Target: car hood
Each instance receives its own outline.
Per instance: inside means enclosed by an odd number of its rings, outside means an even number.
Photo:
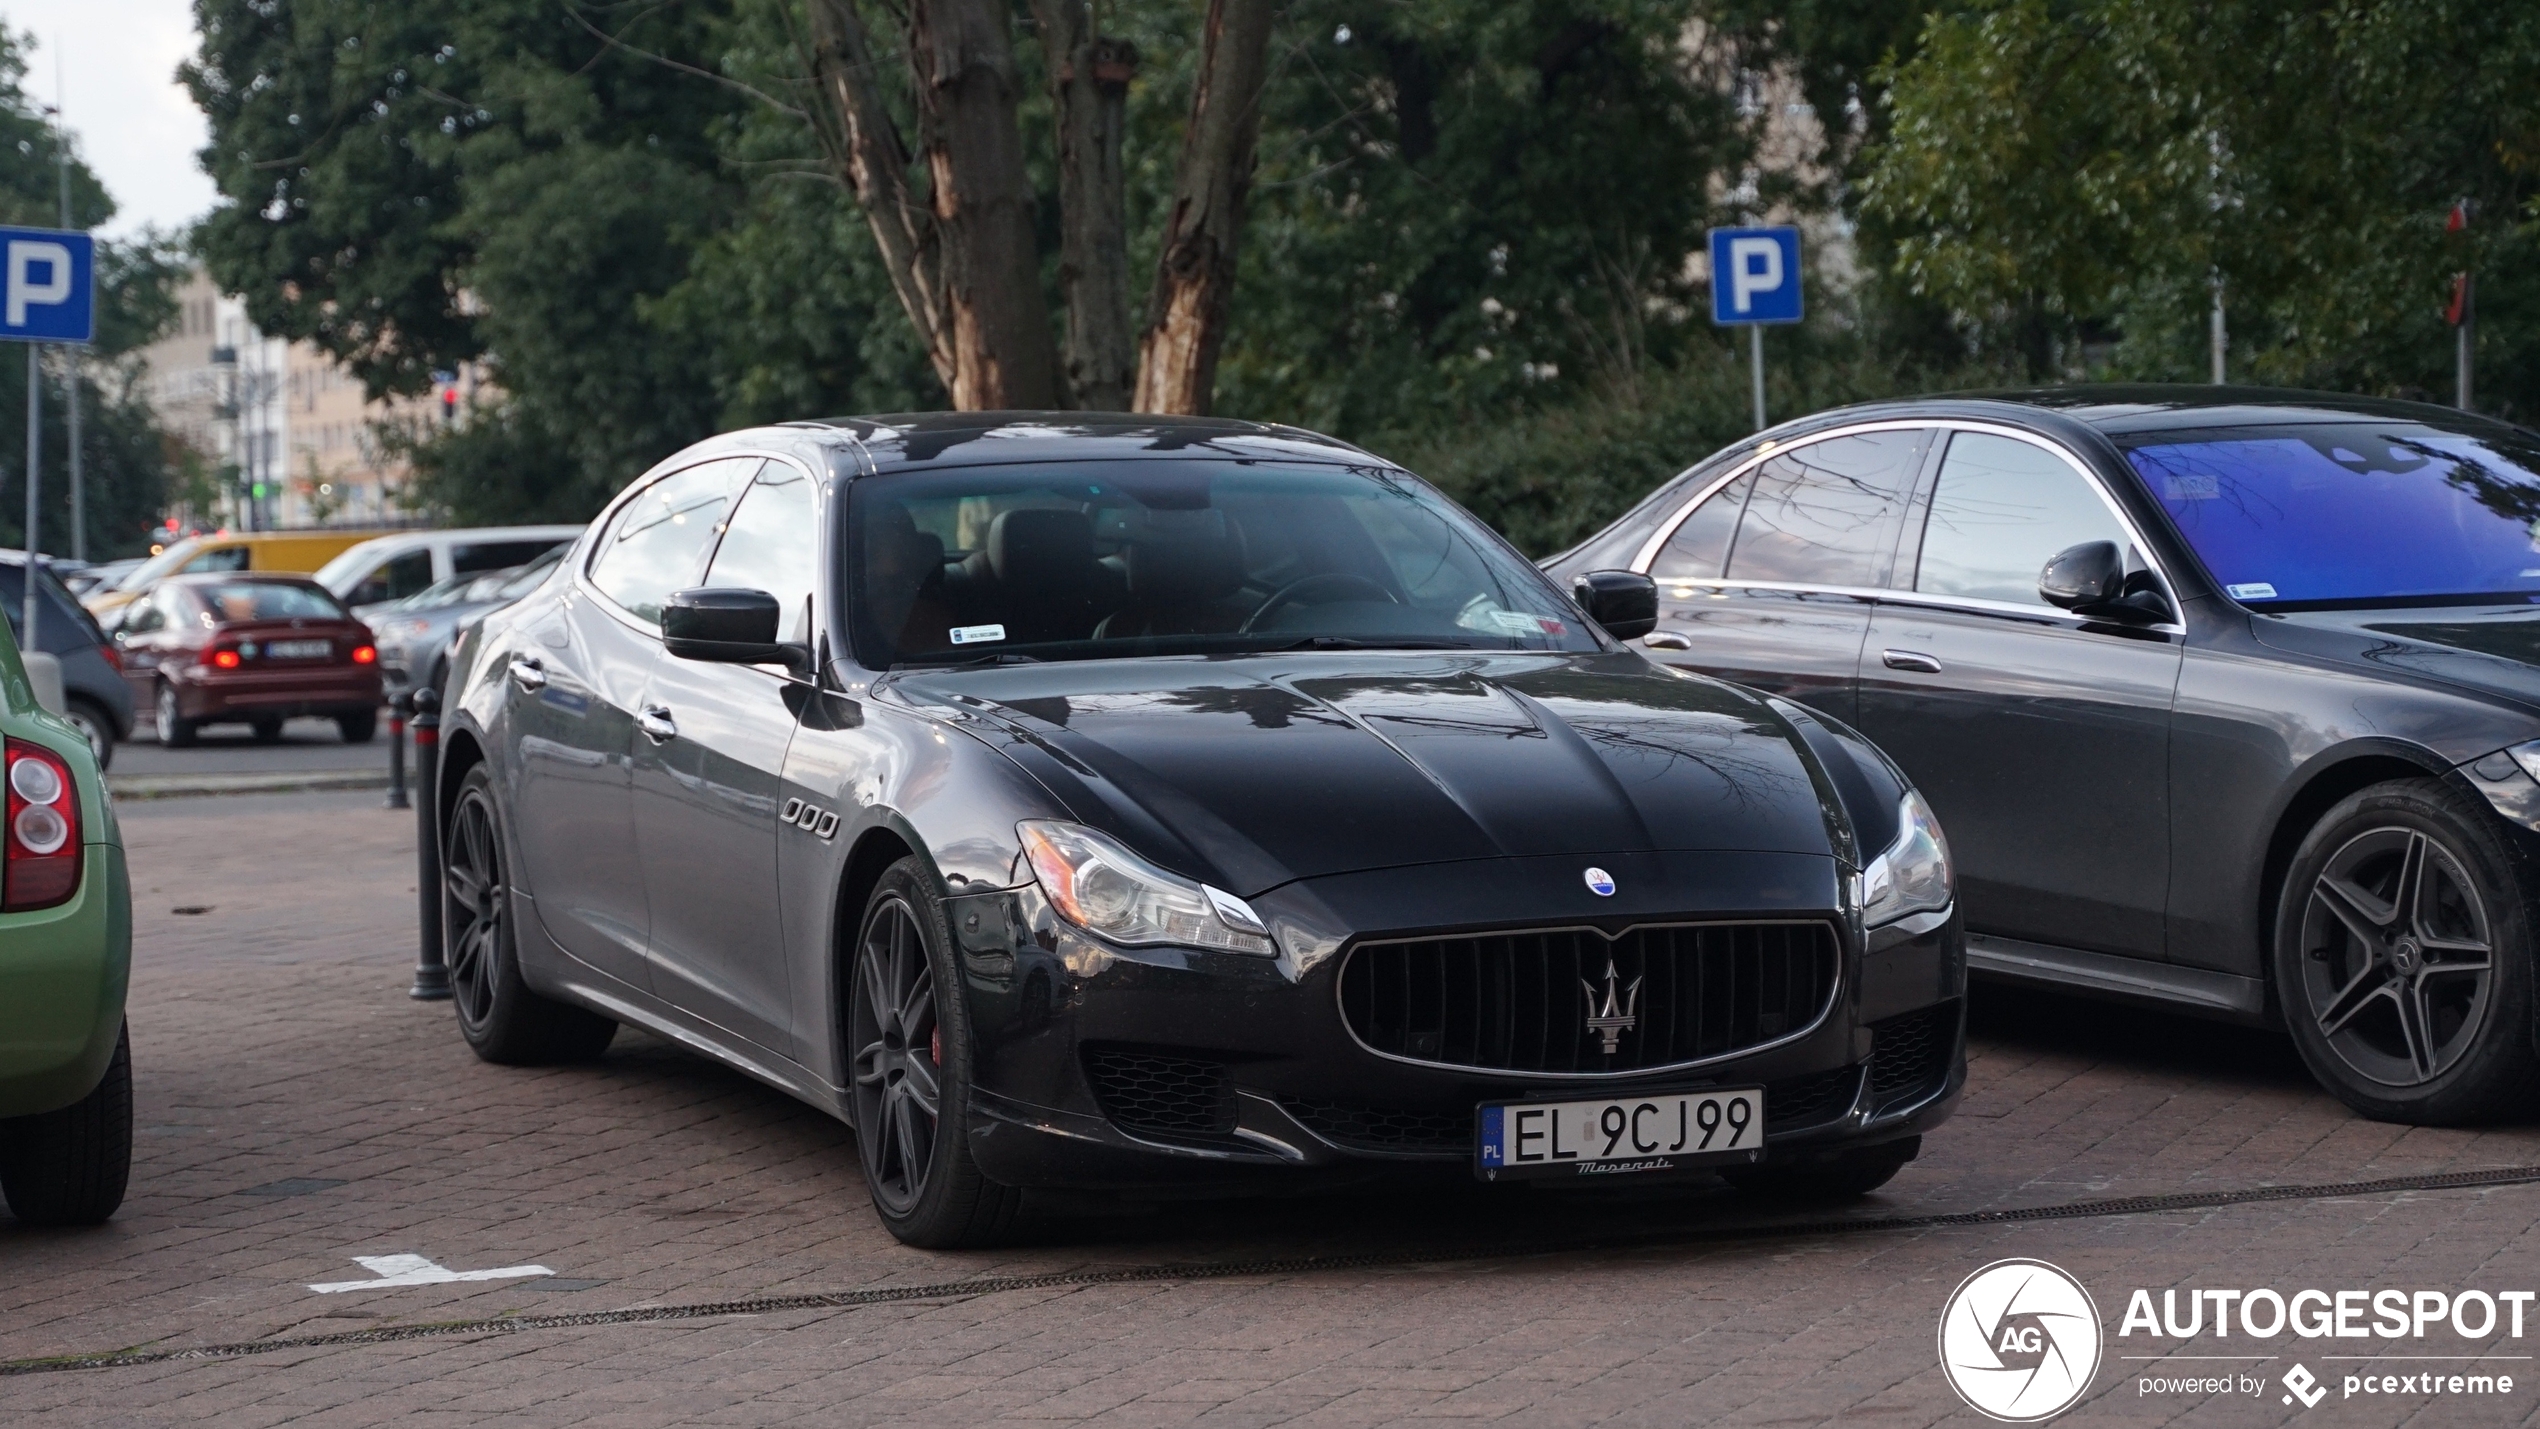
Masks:
[[[2335,659],[2502,696],[2540,708],[2540,608],[2524,606],[2448,607],[2298,612],[2253,619],[2257,639],[2278,649]]]
[[[889,686],[903,699],[963,713],[1029,768],[1082,820],[1104,827],[1158,860],[1250,896],[1297,878],[1457,860],[1684,850],[1734,850],[1829,855],[1838,847],[1826,785],[1796,733],[1753,691],[1658,670],[1638,656],[1383,652],[1052,663],[902,677]]]

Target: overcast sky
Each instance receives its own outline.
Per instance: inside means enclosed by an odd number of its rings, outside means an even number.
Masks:
[[[119,207],[103,233],[121,237],[149,224],[174,229],[198,217],[213,206],[215,191],[194,160],[206,140],[205,121],[174,78],[175,68],[195,50],[190,0],[0,0],[0,23],[34,37],[26,88],[39,103],[56,103],[57,84],[77,153],[98,173]]]

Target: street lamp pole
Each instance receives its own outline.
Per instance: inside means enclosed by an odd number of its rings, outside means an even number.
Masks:
[[[82,458],[80,350],[73,347],[66,356],[65,398],[67,411],[68,476],[70,503],[70,557],[75,561],[85,561],[84,498]],[[61,106],[58,102],[53,111],[55,117],[60,226],[66,230],[73,228],[68,148],[60,129]],[[57,65],[57,101],[60,82]]]

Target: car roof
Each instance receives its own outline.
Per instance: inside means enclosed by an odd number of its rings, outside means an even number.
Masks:
[[[201,572],[176,575],[164,578],[162,584],[180,587],[245,583],[289,584],[311,586],[321,590],[325,589],[306,573],[260,572],[250,570],[230,572]]]
[[[1843,409],[1848,420],[1886,411],[1902,415],[2011,415],[2021,409],[2058,414],[2120,439],[2156,432],[2401,420],[2474,435],[2528,434],[2510,423],[2430,403],[2283,388],[2178,383],[2174,384],[2079,384],[2057,387],[1937,394]]]
[[[1364,462],[1374,459],[1361,448],[1299,428],[1237,419],[1128,413],[1029,411],[889,413],[792,423],[788,427],[835,431],[854,436],[881,470],[1057,460],[1101,460],[1178,457],[1266,458]]]

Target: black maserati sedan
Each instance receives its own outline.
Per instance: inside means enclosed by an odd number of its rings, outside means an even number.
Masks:
[[[630,1022],[722,1061],[852,1123],[873,1201],[891,1232],[920,1246],[972,1244],[1002,1233],[1030,1187],[1213,1193],[1419,1174],[1608,1185],[1713,1173],[1772,1193],[1859,1194],[1886,1181],[1955,1105],[1963,1080],[1963,949],[1944,834],[1895,765],[1837,721],[1751,689],[1662,669],[1621,643],[1656,618],[1646,576],[1591,573],[1568,592],[1423,482],[1364,451],[1293,429],[1195,419],[968,413],[795,424],[720,436],[665,461],[611,502],[548,582],[464,636],[452,666],[437,785],[447,952],[461,1032],[481,1057],[510,1064],[591,1057]]]
[[[1742,441],[1672,480],[1600,535],[1544,564],[1556,574],[1620,567],[1656,578],[1662,613],[1641,643],[1665,661],[1807,704],[1857,729],[1900,763],[1947,829],[1960,874],[1971,968],[1978,974],[2284,1027],[2321,1083],[2368,1117],[2446,1124],[2527,1112],[2540,1098],[2534,1042],[2534,858],[2540,840],[2540,435],[2450,409],[2256,388],[2101,387],[1886,403],[1824,413]]]

